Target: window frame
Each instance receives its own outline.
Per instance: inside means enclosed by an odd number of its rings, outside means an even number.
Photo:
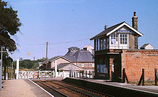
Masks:
[[[82,62],[81,67],[84,67],[84,63],[83,64]]]
[[[120,34],[120,40],[119,44],[122,45],[128,45],[128,34]]]
[[[119,35],[118,33],[114,33],[110,35],[111,39],[110,37],[110,44],[112,45],[116,45],[116,41],[118,41]],[[114,42],[114,43],[113,44],[113,42]]]

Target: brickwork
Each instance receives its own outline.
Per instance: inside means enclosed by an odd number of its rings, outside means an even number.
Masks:
[[[79,67],[86,69],[94,69],[94,67],[91,67],[94,65],[91,65],[95,63],[77,63],[78,68]],[[76,63],[72,63],[75,64],[76,64]]]
[[[129,81],[139,81],[140,77],[141,77],[142,69],[142,67],[145,71],[145,81],[152,80],[153,82],[155,78],[154,74],[155,76],[154,69],[157,68],[158,68],[158,50],[123,50],[121,57],[122,65],[122,69],[125,68],[127,76]]]
[[[133,35],[131,34],[129,34],[129,49],[135,49],[135,39]]]
[[[60,58],[56,60],[57,61],[57,65],[58,65],[62,63],[68,63],[70,62],[62,58]],[[52,69],[54,66],[55,68],[55,59],[52,63],[51,61],[51,65],[50,69]]]

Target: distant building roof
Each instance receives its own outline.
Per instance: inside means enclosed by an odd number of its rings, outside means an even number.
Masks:
[[[144,45],[139,48],[141,49],[153,49],[153,45],[152,47],[151,44],[147,43],[148,44],[144,44]]]
[[[82,48],[86,48],[90,47],[94,49],[95,48],[91,45],[87,45]]]
[[[83,47],[84,50],[88,50],[90,53],[94,54],[94,47],[91,45],[85,45],[87,46]]]
[[[77,60],[77,62],[94,62],[93,55],[87,50],[79,50],[81,51],[77,51],[74,55]]]
[[[68,52],[64,55],[69,56],[73,56],[73,55],[75,52],[80,50],[80,48],[76,47],[70,47],[69,49],[68,47]]]
[[[76,47],[71,47],[67,49],[74,50],[80,50],[80,48]]]
[[[68,48],[69,51],[64,55],[66,56],[56,56],[52,58],[48,59],[47,63],[48,62],[52,62],[57,59],[60,58],[62,58],[70,62],[84,62],[82,63],[87,62],[94,62],[93,56],[92,53],[91,53],[87,50],[81,50],[77,47],[72,47]],[[42,63],[42,64],[46,64],[46,61],[45,61],[43,62]]]
[[[126,26],[132,30],[140,36],[144,35],[143,34],[135,29],[129,25],[124,21],[124,22],[119,23],[115,25],[105,29],[105,30],[101,32],[89,40],[97,39],[95,38],[100,38],[104,36],[108,36],[113,33],[113,32],[117,30],[123,26],[125,25]]]
[[[51,62],[59,58],[63,58],[67,60],[67,61],[71,61],[62,56],[55,56],[55,57],[48,59],[47,62]],[[46,61],[45,61],[40,64],[46,64]]]
[[[78,50],[80,51],[76,51],[76,52],[72,54],[73,53],[71,52],[69,52],[64,56],[63,57],[71,61],[72,62],[94,62],[93,55],[87,50]],[[72,53],[70,54],[68,53]]]

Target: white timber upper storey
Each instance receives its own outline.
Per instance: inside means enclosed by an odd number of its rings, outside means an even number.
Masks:
[[[94,45],[95,51],[109,49],[131,49],[133,44],[133,48],[138,45],[138,37],[142,36],[144,35],[137,30],[132,27],[125,22],[121,22],[121,23],[115,25],[111,27],[107,28],[103,31],[94,37],[90,39],[93,40],[94,38]]]

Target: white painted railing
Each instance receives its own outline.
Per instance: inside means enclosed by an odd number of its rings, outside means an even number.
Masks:
[[[39,77],[45,78],[46,77],[54,77],[54,72],[53,71],[19,71],[19,79],[23,79],[32,78],[37,78],[38,72],[39,72]]]
[[[18,79],[24,79],[33,78],[37,78],[38,73],[39,75],[39,77],[42,78],[51,78],[55,77],[55,71],[19,71],[19,74]],[[87,73],[86,75],[86,73],[82,73],[72,72],[71,76],[70,77],[70,72],[66,71],[68,72],[62,71],[64,72],[57,72],[57,77],[63,77],[61,78],[72,77],[79,77],[84,78],[82,77],[87,78],[94,78],[94,76],[92,73],[91,75]]]

